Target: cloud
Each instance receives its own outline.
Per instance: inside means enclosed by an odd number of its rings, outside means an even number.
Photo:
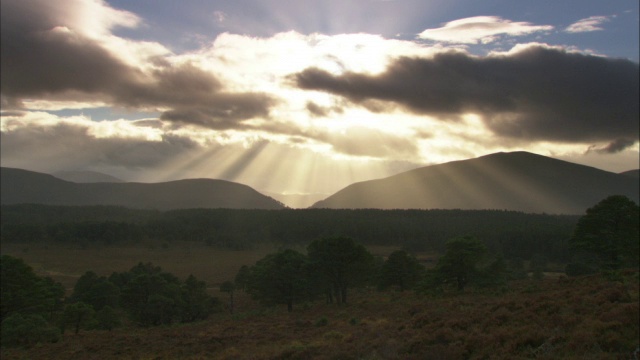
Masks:
[[[598,31],[605,30],[600,26],[605,22],[609,21],[609,16],[590,16],[592,17],[582,19],[568,26],[564,31],[571,33],[578,33],[587,32]]]
[[[3,114],[1,138],[0,142],[3,165],[52,172],[62,170],[110,168],[141,169],[151,169],[191,152],[197,151],[202,146],[188,137],[151,127],[144,123],[139,126],[134,122],[124,121],[95,122],[83,117],[61,118],[45,113],[31,112],[18,118]]]
[[[594,152],[602,154],[613,154],[621,152],[635,145],[638,140],[639,139],[621,138],[613,141],[605,146],[601,146],[593,145],[588,148],[587,153]]]
[[[65,4],[57,3],[55,7],[47,0],[8,0],[2,2],[1,69],[2,77],[0,81],[3,103],[19,104],[22,98],[37,98],[45,100],[100,100],[112,105],[164,111],[163,119],[214,128],[229,127],[235,123],[258,116],[268,116],[270,108],[276,101],[266,93],[228,91],[223,83],[213,74],[188,61],[177,61],[168,56],[169,52],[160,45],[130,41],[112,36],[109,31],[116,26],[136,26],[140,21],[135,15],[110,8],[100,0],[66,0]]]
[[[442,42],[464,44],[490,43],[496,41],[499,36],[519,36],[526,35],[537,32],[549,31],[553,29],[553,26],[547,25],[533,25],[527,22],[515,22],[495,16],[477,16],[451,21],[446,23],[440,28],[429,29],[425,30],[417,35],[418,39],[430,40]]]
[[[309,68],[291,77],[301,89],[322,91],[341,96],[356,104],[372,100],[382,100],[393,106],[398,105],[416,114],[430,115],[451,123],[467,112],[480,115],[485,125],[499,136],[526,141],[587,142],[596,141],[613,141],[620,138],[638,138],[639,98],[639,68],[637,63],[626,60],[597,57],[536,44],[519,46],[507,53],[494,53],[485,57],[475,57],[459,51],[444,52],[429,58],[401,57],[391,63],[385,72],[378,75],[370,75],[351,72],[335,75],[317,68]]]

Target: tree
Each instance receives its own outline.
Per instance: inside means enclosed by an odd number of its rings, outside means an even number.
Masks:
[[[25,315],[18,313],[13,313],[1,322],[0,333],[1,343],[3,347],[11,347],[16,346],[29,347],[38,343],[51,342],[57,342],[60,338],[60,331],[57,327],[50,324],[40,315],[35,314]]]
[[[105,277],[99,277],[92,271],[88,271],[78,279],[71,297],[74,301],[80,301],[89,304],[97,311],[101,310],[104,306],[117,307],[120,294],[120,289]]]
[[[400,250],[392,252],[382,266],[380,271],[379,288],[384,289],[394,285],[396,287],[401,291],[409,289],[413,287],[421,277],[425,270],[423,265],[421,265],[415,257],[403,250]]]
[[[159,267],[149,263],[140,263],[127,272],[119,273],[113,273],[109,278],[109,282],[116,284],[121,290],[120,303],[131,319],[143,326],[153,326],[169,324],[175,321],[184,322],[189,322],[206,319],[214,309],[217,300],[208,295],[205,282],[199,280],[191,275],[183,282],[171,273],[165,272]]]
[[[302,254],[294,250],[288,249],[278,253],[269,255],[258,261],[254,266],[250,268],[250,274],[247,286],[247,291],[255,298],[267,304],[286,304],[289,312],[293,310],[294,303],[308,298],[309,294],[307,270],[307,258]]]
[[[230,298],[229,301],[229,307],[230,313],[232,313],[233,315],[234,305],[233,296],[235,288],[235,286],[233,282],[229,281],[226,281],[220,285],[220,291],[223,292],[228,293]]]
[[[194,275],[190,275],[181,286],[182,292],[182,308],[181,313],[183,322],[189,322],[206,319],[210,315],[213,310],[214,299],[207,293],[206,283],[197,279]]]
[[[61,300],[64,295],[64,289],[61,284],[55,282],[49,278],[42,278],[36,275],[32,268],[21,259],[13,257],[4,254],[0,259],[0,320],[3,320],[10,315],[14,313],[21,313],[22,315],[33,314],[39,314],[51,318],[53,312],[57,310],[61,304]]]
[[[627,197],[619,195],[615,195],[607,198],[587,210],[585,215],[580,218],[570,241],[570,245],[574,251],[596,254],[600,259],[602,269],[613,270],[626,266],[637,266],[639,259],[639,234],[640,213],[638,205]]]
[[[115,309],[109,306],[104,306],[101,310],[97,312],[95,316],[97,328],[111,331],[112,329],[117,327],[121,325],[121,321],[119,316]]]
[[[63,317],[63,332],[65,326],[69,324],[74,326],[74,330],[75,334],[78,334],[81,327],[85,327],[91,323],[94,318],[95,312],[91,305],[81,302],[77,302],[66,306]]]
[[[472,277],[477,271],[476,267],[486,252],[486,246],[480,241],[474,237],[467,236],[450,239],[445,243],[446,252],[439,260],[436,266],[437,271],[442,282],[454,281],[458,290],[463,291],[466,285],[470,282]]]
[[[121,301],[123,307],[129,314],[131,318],[143,326],[155,326],[165,324],[169,324],[178,316],[180,292],[180,288],[179,283],[167,281],[164,277],[159,274],[139,274],[125,286],[122,291]]]
[[[236,288],[240,290],[245,291],[245,289],[249,279],[250,273],[249,267],[247,265],[243,265],[239,270],[234,280],[235,286]]]
[[[317,283],[324,287],[328,294],[329,301],[330,300],[332,291],[336,293],[338,303],[347,303],[347,292],[349,288],[359,286],[364,284],[371,279],[371,275],[373,271],[374,258],[364,246],[355,243],[352,238],[344,237],[331,237],[314,241],[308,247],[308,255],[313,271],[318,273]]]

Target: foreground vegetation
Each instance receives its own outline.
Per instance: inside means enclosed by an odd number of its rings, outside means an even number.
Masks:
[[[448,239],[438,260],[426,268],[419,258],[402,249],[389,250],[385,257],[375,257],[367,248],[348,237],[332,236],[311,241],[306,250],[283,247],[262,257],[251,266],[239,263],[234,279],[221,282],[217,290],[229,297],[226,307],[206,284],[191,274],[184,280],[151,263],[143,263],[105,277],[88,270],[76,280],[71,293],[50,277],[39,276],[24,260],[2,254],[2,356],[40,357],[39,349],[46,348],[65,358],[138,358],[142,355],[153,358],[463,358],[626,358],[638,355],[639,317],[638,277],[639,206],[623,196],[612,196],[593,206],[578,222],[568,243],[573,256],[563,276],[548,277],[549,260],[539,254],[531,257],[526,270],[521,258],[507,259],[474,236],[461,236]],[[171,349],[162,344],[145,355],[137,352],[159,336],[170,336]],[[117,333],[125,343],[106,346],[98,336],[112,340]],[[174,340],[181,339],[191,347],[186,349]],[[137,334],[133,346],[128,346],[131,334]],[[74,343],[76,348],[68,349],[64,343]],[[176,333],[192,334],[188,338]]]
[[[252,301],[240,291],[237,295],[235,314],[216,313],[203,322],[145,329],[126,327],[110,330],[83,331],[76,335],[68,331],[60,342],[26,349],[15,348],[1,349],[3,359],[219,359],[419,359],[429,358],[450,359],[558,359],[632,359],[639,344],[638,272],[624,272],[622,281],[613,282],[598,275],[574,278],[547,278],[540,281],[526,280],[512,282],[503,294],[471,291],[449,293],[438,297],[418,296],[411,292],[360,290],[353,293],[350,304],[338,306],[320,302],[310,303],[289,314],[284,307],[265,308]]]

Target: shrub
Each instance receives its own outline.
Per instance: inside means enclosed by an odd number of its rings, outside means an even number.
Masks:
[[[52,342],[56,342],[60,340],[60,330],[56,327],[50,324],[40,315],[22,315],[18,313],[14,313],[3,321],[1,325],[1,342],[2,346],[11,347],[29,347],[39,343]]]
[[[580,276],[593,274],[597,272],[597,270],[591,266],[588,265],[583,263],[568,263],[565,268],[565,272],[567,276]]]
[[[114,309],[109,306],[104,306],[101,310],[97,312],[95,317],[96,319],[96,329],[108,330],[110,331],[114,328],[121,326],[121,320],[118,314]]]
[[[328,325],[328,321],[327,318],[323,317],[322,316],[315,324],[315,326],[319,327]]]

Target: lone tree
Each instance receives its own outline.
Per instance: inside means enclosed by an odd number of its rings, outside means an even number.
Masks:
[[[306,256],[294,250],[288,249],[278,253],[269,255],[258,261],[254,266],[250,268],[250,273],[246,289],[254,298],[266,304],[286,304],[289,312],[293,311],[293,304],[308,297],[309,293],[307,270],[307,260]]]
[[[486,247],[481,241],[473,237],[467,236],[450,239],[446,243],[446,252],[439,260],[436,269],[438,275],[441,281],[445,282],[450,281],[455,281],[458,290],[463,291],[465,287],[471,280],[477,271],[476,267],[486,252]]]
[[[607,198],[587,210],[585,215],[580,218],[570,241],[573,251],[590,253],[597,255],[601,262],[601,267],[606,270],[614,270],[626,266],[637,266],[639,259],[639,244],[640,240],[639,229],[639,206],[627,197],[619,195],[615,195]]]
[[[355,243],[352,238],[344,237],[331,237],[312,242],[308,247],[308,254],[311,267],[318,277],[317,282],[325,287],[328,295],[328,301],[331,297],[331,290],[335,292],[338,303],[347,303],[347,289],[365,284],[371,277],[374,267],[374,258],[364,246]]]
[[[235,284],[231,281],[226,281],[220,285],[220,292],[224,292],[229,294],[229,310],[231,314],[233,314],[234,308],[234,297],[233,297],[235,289]]]
[[[379,286],[382,290],[392,286],[396,287],[401,291],[403,291],[414,287],[425,271],[424,266],[420,264],[416,258],[403,250],[400,250],[392,252],[382,266],[380,273]]]
[[[245,291],[246,286],[249,280],[250,273],[250,269],[247,265],[243,265],[239,270],[234,280],[234,284],[237,289],[243,291]]]

